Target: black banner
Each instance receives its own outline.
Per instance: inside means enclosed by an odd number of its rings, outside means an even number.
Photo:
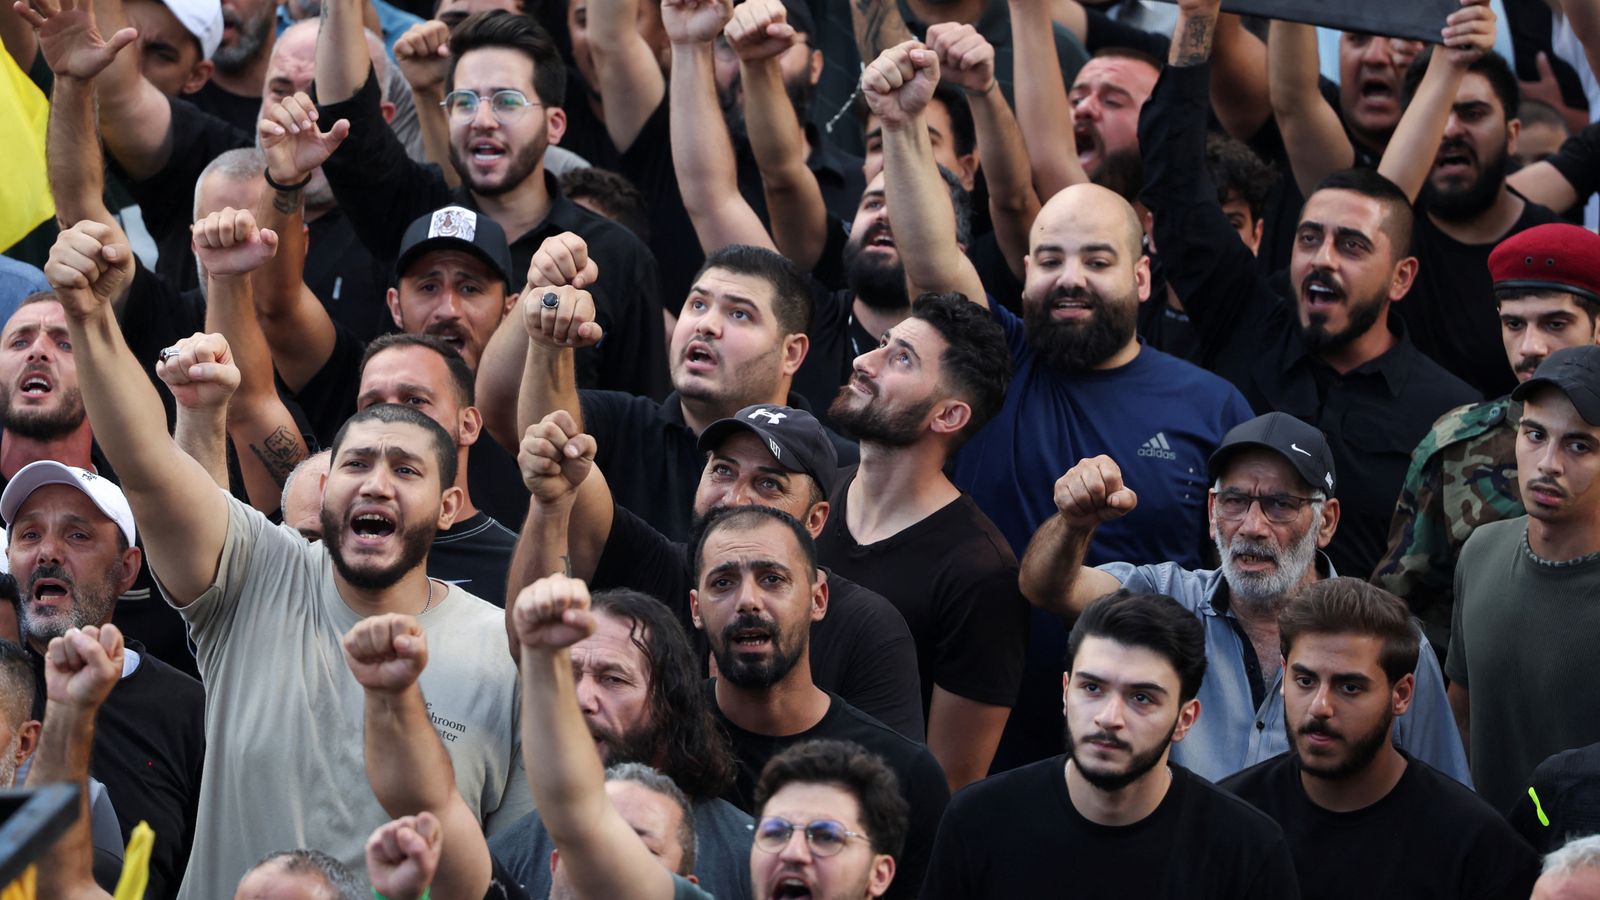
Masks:
[[[1306,23],[1344,31],[1355,31],[1438,43],[1447,15],[1460,7],[1459,0],[1222,0],[1222,11]]]

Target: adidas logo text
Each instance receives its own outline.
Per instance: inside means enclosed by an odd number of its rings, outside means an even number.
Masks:
[[[1176,453],[1172,451],[1170,445],[1163,432],[1158,432],[1155,436],[1145,442],[1137,452],[1137,456],[1174,461],[1178,458]]]

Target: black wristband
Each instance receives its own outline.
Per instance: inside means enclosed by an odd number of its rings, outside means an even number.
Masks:
[[[289,185],[284,185],[277,182],[273,179],[270,173],[270,168],[266,168],[263,173],[266,182],[270,187],[276,191],[288,193],[298,191],[303,189],[308,185],[311,180],[312,176],[308,174],[303,180],[297,183]]]

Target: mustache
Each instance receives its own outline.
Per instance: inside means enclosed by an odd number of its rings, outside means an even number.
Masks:
[[[1547,488],[1563,498],[1567,498],[1567,491],[1553,479],[1547,476],[1539,476],[1529,481],[1528,485],[1530,488],[1537,487]]]
[[[1231,558],[1243,555],[1249,555],[1263,558],[1278,562],[1282,554],[1282,550],[1274,545],[1236,539],[1227,546],[1227,554]]]
[[[1524,371],[1533,372],[1545,358],[1544,356],[1537,356],[1525,355],[1519,359],[1517,363],[1513,366],[1514,370],[1519,372]]]
[[[1132,748],[1128,743],[1107,733],[1100,732],[1086,736],[1079,741],[1080,744],[1086,744],[1092,742],[1096,742],[1109,744],[1116,749],[1131,752]]]
[[[1301,284],[1302,292],[1313,286],[1325,287],[1335,292],[1336,296],[1343,298],[1342,287],[1331,273],[1320,269],[1312,269],[1303,279]]]
[[[735,635],[741,632],[760,632],[770,639],[774,638],[777,631],[776,622],[754,613],[740,613],[721,631],[725,643],[731,643]]]
[[[75,583],[60,564],[51,563],[36,566],[29,576],[27,586],[27,596],[32,596],[38,583],[43,580],[50,579],[62,582],[67,588],[69,592],[75,588]]]
[[[1326,723],[1321,720],[1314,719],[1297,729],[1297,735],[1316,735],[1338,739],[1342,739],[1343,735],[1329,727]]]

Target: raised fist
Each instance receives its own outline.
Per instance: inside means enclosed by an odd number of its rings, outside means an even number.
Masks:
[[[800,39],[797,30],[787,23],[787,12],[782,0],[746,0],[736,6],[724,32],[730,47],[742,62],[754,62],[778,57]]]
[[[227,340],[220,334],[196,334],[183,339],[163,352],[156,364],[156,373],[172,393],[179,406],[191,410],[225,408],[240,383],[241,374],[234,361]]]
[[[931,98],[940,76],[938,55],[918,41],[908,41],[886,50],[864,69],[861,79],[862,92],[870,109],[886,128],[901,126],[923,112]]]
[[[448,44],[450,34],[448,24],[438,20],[427,20],[413,26],[402,35],[394,46],[394,56],[404,78],[417,96],[433,96],[441,93],[448,69],[450,56]]]
[[[1061,516],[1072,528],[1087,529],[1096,527],[1101,523],[1119,518],[1132,511],[1137,505],[1137,494],[1123,484],[1120,468],[1110,457],[1102,455],[1081,461],[1066,472],[1056,483],[1054,490],[1054,501]]]
[[[248,274],[263,264],[275,254],[278,242],[278,235],[270,229],[259,229],[250,211],[226,207],[196,222],[191,229],[193,248],[203,269],[210,275],[223,277]]]
[[[45,654],[45,680],[48,700],[86,711],[97,710],[121,678],[124,659],[123,637],[115,625],[70,628],[65,634],[50,641]]]
[[[603,336],[603,328],[595,321],[596,310],[592,295],[588,291],[570,287],[531,286],[526,288],[520,300],[525,328],[533,342],[555,349],[588,347],[598,343]]]
[[[133,256],[126,237],[117,226],[91,220],[85,220],[60,233],[51,250],[44,271],[67,315],[79,319],[87,318],[109,305],[118,297],[132,278],[134,267]]]
[[[518,455],[518,462],[525,485],[533,495],[543,503],[552,503],[574,494],[588,476],[596,454],[597,444],[593,436],[580,432],[572,416],[566,410],[556,410],[526,430]]]
[[[593,633],[597,624],[590,608],[590,593],[584,581],[563,575],[551,575],[525,587],[515,600],[513,620],[518,639],[524,649],[554,651],[569,647]]]
[[[597,263],[588,256],[586,243],[577,233],[563,232],[543,240],[531,260],[525,283],[530,286],[572,286],[578,288],[586,288],[597,282],[599,275]]]
[[[416,617],[396,614],[386,614],[366,618],[356,624],[343,638],[343,648],[346,661],[356,679],[365,689],[383,693],[400,693],[415,683],[426,666],[428,654],[425,635]],[[435,590],[430,581],[430,591]]]
[[[1496,16],[1488,0],[1461,0],[1462,7],[1449,15],[1441,32],[1442,42],[1449,61],[1458,67],[1466,68],[1493,49],[1496,32]]]
[[[14,11],[36,30],[39,46],[47,64],[56,77],[83,80],[92,79],[111,64],[118,52],[138,38],[138,32],[130,27],[119,30],[108,39],[101,37],[89,0],[33,0],[13,3]]]
[[[380,826],[370,837],[365,848],[368,879],[375,893],[391,900],[417,900],[424,896],[436,873],[442,852],[443,830],[437,818],[431,813],[425,811],[413,816],[402,817]]]
[[[986,94],[997,86],[994,67],[995,50],[992,44],[971,25],[946,22],[929,26],[926,35],[926,46],[936,54],[940,65],[939,77],[971,94]]]
[[[300,182],[329,158],[349,133],[349,121],[341,118],[325,133],[317,127],[318,112],[307,94],[299,92],[267,107],[258,125],[259,143],[267,158],[267,172],[276,183],[288,185]]]
[[[661,7],[662,24],[672,44],[710,43],[721,33],[733,14],[733,0],[662,0]]]

